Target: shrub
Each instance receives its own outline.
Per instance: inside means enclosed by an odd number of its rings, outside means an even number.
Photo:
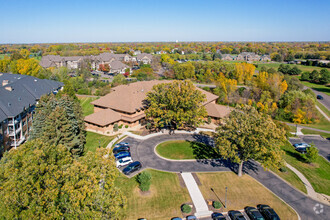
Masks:
[[[116,132],[117,130],[118,132],[118,124],[114,124],[113,130]]]
[[[214,201],[213,203],[213,207],[216,209],[220,209],[222,205],[221,204],[219,201]]]
[[[122,123],[119,127],[119,129],[122,129],[123,125]]]
[[[181,209],[183,213],[189,213],[193,210],[192,209],[189,205],[185,204],[181,206]]]
[[[128,125],[125,125],[125,128],[128,128]]]
[[[286,167],[282,167],[278,170],[280,170],[280,172],[287,172],[287,168]]]
[[[317,160],[318,156],[318,152],[319,152],[318,148],[317,148],[313,146],[312,146],[308,148],[307,149],[307,153],[305,155],[306,161],[309,163],[315,162]]]
[[[141,191],[148,191],[150,187],[151,183],[151,174],[149,172],[145,171],[141,173],[137,176],[137,182],[139,183],[139,187]]]
[[[150,129],[151,127],[151,123],[149,121],[146,126],[147,129]]]
[[[207,119],[209,125],[212,121],[211,118],[212,117],[209,117]]]

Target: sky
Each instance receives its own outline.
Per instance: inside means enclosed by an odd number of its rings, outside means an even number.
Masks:
[[[267,0],[151,0],[44,0],[0,0],[0,43],[55,43],[78,42],[132,42],[181,41],[330,41],[330,0],[315,0],[311,1],[299,0],[273,1]]]

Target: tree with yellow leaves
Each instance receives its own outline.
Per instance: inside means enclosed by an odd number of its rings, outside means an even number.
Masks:
[[[244,83],[245,85],[249,83],[251,80],[255,72],[255,67],[253,64],[245,63],[236,63],[235,66],[234,76],[238,83]]]
[[[229,98],[232,94],[232,93],[236,91],[237,87],[237,80],[233,79],[229,79],[225,77],[223,73],[220,72],[215,82],[217,86],[215,90],[215,93],[221,97],[222,97],[222,101],[227,102],[229,102]]]
[[[39,64],[38,61],[32,58],[28,59],[20,59],[16,61],[14,61],[15,67],[15,71],[12,73],[16,73],[24,75],[28,75],[37,77],[39,73],[42,68]]]

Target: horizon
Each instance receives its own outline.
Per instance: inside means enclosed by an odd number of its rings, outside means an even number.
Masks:
[[[35,0],[27,2],[22,0],[12,1],[0,0],[2,7],[2,12],[0,16],[0,29],[4,31],[0,36],[0,44],[84,43],[142,43],[165,42],[216,42],[328,42],[330,38],[329,13],[330,1],[318,0],[313,2],[296,0],[287,2],[282,0],[275,2],[266,2],[258,0],[251,2],[238,1],[234,2],[209,0],[205,2],[194,0],[155,2],[150,0],[140,1],[127,0],[123,2],[99,0],[92,2],[85,0],[46,2],[39,0]]]

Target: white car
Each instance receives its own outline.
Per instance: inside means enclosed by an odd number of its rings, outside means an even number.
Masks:
[[[127,165],[133,162],[132,158],[130,157],[127,157],[120,159],[116,161],[116,167],[119,168],[123,166]]]

